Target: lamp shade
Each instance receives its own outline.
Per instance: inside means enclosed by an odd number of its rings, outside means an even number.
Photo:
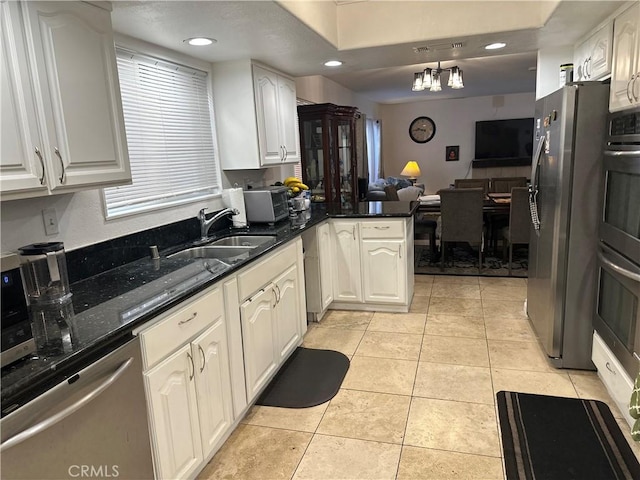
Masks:
[[[420,169],[418,163],[415,161],[408,161],[404,168],[403,169],[400,175],[415,179],[416,178],[421,174]]]

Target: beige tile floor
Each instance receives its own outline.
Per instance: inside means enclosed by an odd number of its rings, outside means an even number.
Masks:
[[[254,406],[233,434],[200,475],[200,479],[463,479],[503,479],[503,469],[494,393],[504,390],[603,400],[608,403],[617,419],[622,417],[594,372],[558,370],[548,365],[524,314],[523,306],[526,295],[526,279],[416,275],[415,295],[409,314],[331,311],[319,324],[311,325],[304,339],[304,346],[339,350],[351,358],[351,365],[339,392],[329,403],[306,409],[288,409]],[[634,445],[636,455],[640,458],[640,448]]]

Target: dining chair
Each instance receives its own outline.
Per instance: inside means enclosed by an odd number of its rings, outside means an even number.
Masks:
[[[490,178],[473,178],[471,179],[454,179],[454,187],[457,189],[482,188],[485,196],[489,191]]]
[[[527,181],[526,177],[522,176],[520,177],[507,177],[491,178],[490,187],[490,193],[510,193],[512,188],[517,187],[527,187]]]
[[[482,188],[462,188],[458,189],[439,190],[441,205],[441,270],[444,270],[445,247],[447,242],[466,242],[473,246],[478,245],[478,262],[479,275],[482,270],[483,232],[483,210],[484,192]]]
[[[512,276],[513,244],[529,244],[531,225],[528,196],[528,187],[514,187],[511,191],[511,200],[509,218],[509,226],[502,229],[503,247],[503,258],[506,257],[506,250],[508,245],[508,268],[509,276]]]

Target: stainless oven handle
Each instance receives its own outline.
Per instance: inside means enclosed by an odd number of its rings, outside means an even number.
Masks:
[[[628,151],[606,150],[604,152],[605,157],[606,156],[621,157],[625,157],[629,156],[634,157],[640,156],[640,150]]]
[[[630,271],[619,266],[607,259],[602,253],[603,252],[598,251],[598,259],[604,264],[616,272],[625,277],[637,282],[640,282],[640,274]]]
[[[82,408],[97,397],[119,379],[131,365],[135,359],[131,357],[121,364],[120,367],[93,390],[69,406],[57,413],[13,436],[0,444],[0,452],[1,452],[25,441],[43,431],[53,426],[59,422]]]

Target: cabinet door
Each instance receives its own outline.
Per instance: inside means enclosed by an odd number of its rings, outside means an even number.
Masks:
[[[317,233],[320,279],[321,301],[322,310],[326,309],[333,301],[333,275],[331,251],[331,235],[329,223],[318,226]]]
[[[213,319],[213,325],[192,342],[192,355],[196,368],[196,387],[201,439],[203,454],[205,458],[212,452],[232,423],[231,389],[225,320],[224,315],[220,315]]]
[[[611,72],[612,33],[612,24],[610,23],[594,33],[589,42],[588,71],[590,80],[597,80],[605,76]]]
[[[241,305],[241,318],[243,333],[243,343],[247,394],[247,398],[250,404],[260,390],[267,382],[277,367],[279,356],[275,348],[277,335],[276,331],[274,310],[277,298],[274,289],[269,285]]]
[[[297,272],[297,265],[293,265],[273,281],[276,288],[277,298],[276,314],[278,362],[282,362],[297,346],[300,342],[301,336],[300,326],[301,320],[305,315],[301,308],[299,298],[299,284]]]
[[[126,144],[110,14],[107,10],[80,2],[23,2],[22,9],[26,25],[31,66],[37,90],[38,103],[42,104],[46,131],[45,159],[49,161],[51,173],[49,188],[53,190],[73,189],[77,186],[118,184],[125,183],[131,179]]]
[[[638,47],[638,31],[640,12],[640,5],[636,4],[614,19],[614,34],[612,60],[613,59],[609,107],[610,111],[616,111],[634,104],[635,100],[632,93],[633,83],[632,78],[640,62],[638,58],[640,53]]]
[[[574,52],[573,62],[574,66],[573,73],[573,81],[583,81],[588,80],[587,72],[588,68],[587,63],[590,39],[589,39],[575,47]]]
[[[21,26],[21,16],[18,2],[1,2],[0,7],[0,39],[2,43],[0,50],[0,75],[2,139],[0,143],[0,190],[4,197],[6,193],[27,191],[44,194],[47,192],[41,141],[38,128],[36,113],[31,86]]]
[[[280,137],[284,152],[284,163],[298,163],[300,159],[297,119],[297,103],[295,83],[291,80],[280,76],[278,78],[278,99],[280,126]]]
[[[258,127],[260,155],[261,159],[261,165],[268,165],[281,164],[284,157],[284,153],[280,139],[279,130],[278,99],[278,76],[274,73],[256,66],[253,67],[254,79],[254,84],[256,100],[256,112]]]
[[[332,223],[333,267],[333,290],[334,301],[358,302],[362,302],[362,289],[361,280],[358,223],[354,221],[335,221]]]
[[[362,240],[362,260],[364,301],[380,303],[406,303],[406,245],[404,240]]]
[[[198,411],[194,378],[195,371],[190,345],[186,345],[155,367],[144,374],[148,400],[150,405],[150,419],[156,469],[156,477],[169,479],[186,478],[193,474],[203,459],[199,429]]]

